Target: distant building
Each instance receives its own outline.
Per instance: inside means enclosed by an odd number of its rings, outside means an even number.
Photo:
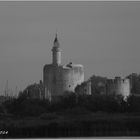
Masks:
[[[84,69],[82,65],[78,64],[73,64],[71,61],[70,63],[65,65],[61,65],[61,51],[59,42],[57,38],[57,33],[56,35],[53,46],[52,51],[52,64],[47,64],[44,66],[43,73],[43,82],[45,90],[44,94],[44,98],[47,99],[51,100],[53,98],[62,95],[66,91],[74,92],[74,90],[76,86],[81,84],[84,80]]]
[[[96,94],[121,95],[125,98],[129,96],[131,92],[130,79],[128,78],[115,77],[115,79],[107,79],[106,77],[94,76],[87,81],[84,81],[84,69],[83,65],[78,64],[74,64],[71,62],[65,65],[61,65],[61,51],[59,42],[57,38],[57,33],[53,43],[52,52],[52,63],[50,64],[46,64],[43,69],[43,81],[38,84],[34,84],[27,87],[24,91],[28,97],[32,98],[49,99],[50,101],[55,98],[63,95],[68,93],[69,92],[76,92],[76,94],[85,94],[87,95]]]
[[[40,83],[35,83],[31,85],[27,86],[25,90],[18,95],[21,96],[23,95],[29,97],[27,98],[38,99],[43,99],[44,97],[43,93],[44,95],[44,86],[41,80],[40,79]]]
[[[108,94],[121,95],[125,98],[128,97],[130,94],[130,80],[127,78],[122,79],[121,77],[115,77],[115,79],[107,79],[106,86],[106,94]]]
[[[140,92],[140,74],[134,73],[133,73],[128,76],[127,77],[129,80],[130,78],[131,90],[131,94],[138,96],[137,95],[139,96]]]

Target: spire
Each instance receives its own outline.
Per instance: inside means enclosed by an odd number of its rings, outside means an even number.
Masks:
[[[58,42],[57,35],[57,33],[56,33],[54,42]]]
[[[61,51],[58,39],[57,38],[57,32],[55,37],[53,46],[52,51],[52,61],[54,65],[60,65],[61,63]]]
[[[54,40],[54,45],[55,47],[59,47],[59,42],[57,38],[57,32]]]

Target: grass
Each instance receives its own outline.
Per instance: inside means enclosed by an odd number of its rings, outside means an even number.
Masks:
[[[1,130],[5,129],[9,131],[8,135],[0,135],[0,137],[15,138],[43,138],[70,137],[91,137],[98,136],[102,137],[107,136],[140,136],[140,116],[135,116],[132,114],[112,114],[108,113],[108,114],[103,112],[91,113],[90,112],[87,114],[85,113],[77,115],[71,114],[71,116],[64,114],[61,113],[63,112],[57,112],[56,114],[52,113],[46,114],[44,114],[39,117],[28,117],[20,119],[21,118],[15,119],[7,117],[6,117],[0,120],[0,126]]]

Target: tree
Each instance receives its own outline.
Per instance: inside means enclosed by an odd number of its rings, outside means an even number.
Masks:
[[[107,78],[105,77],[98,76],[92,75],[94,76],[91,76],[90,80],[91,78],[91,86],[92,94],[101,94],[106,92],[106,84]]]

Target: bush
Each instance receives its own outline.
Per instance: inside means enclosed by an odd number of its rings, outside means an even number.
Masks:
[[[64,95],[60,96],[58,100],[54,102],[52,100],[50,107],[50,111],[57,111],[65,109],[72,108],[76,106],[76,94],[74,93],[69,92],[65,92]]]
[[[78,98],[78,104],[81,106],[83,106],[87,108],[88,109],[89,109],[94,112],[99,111],[114,112],[120,112],[122,111],[121,108],[123,104],[123,99],[121,98],[116,97],[118,96],[104,95],[97,94],[95,95],[80,95]]]
[[[132,95],[128,97],[127,102],[127,111],[130,112],[140,112],[140,97],[138,96],[136,96]]]
[[[5,108],[7,109],[8,113],[11,113],[17,116],[17,115],[20,116],[37,116],[45,112],[47,112],[47,110],[49,107],[49,103],[47,101],[36,99],[29,99],[17,98],[19,99],[15,99],[9,102],[8,101],[4,103]]]
[[[81,113],[83,108],[86,113],[86,110],[89,111],[95,112],[100,111],[113,113],[120,112],[118,113],[125,112],[140,112],[140,97],[138,97],[132,96],[128,97],[127,101],[124,101],[122,96],[106,95],[94,94],[96,95],[77,95],[74,93],[65,92],[64,96],[59,97],[59,100],[50,103],[48,100],[32,99],[25,98],[22,96],[17,99],[8,100],[3,103],[2,106],[4,107],[2,108],[0,108],[1,112],[3,112],[3,108],[6,110],[7,113],[13,114],[17,116],[17,115],[22,117],[27,116],[39,116],[44,113],[63,112],[70,110],[73,115],[75,111],[79,111],[77,112]]]
[[[55,114],[57,113],[44,113],[40,115],[40,118],[46,120],[50,120],[57,119],[59,117]]]

